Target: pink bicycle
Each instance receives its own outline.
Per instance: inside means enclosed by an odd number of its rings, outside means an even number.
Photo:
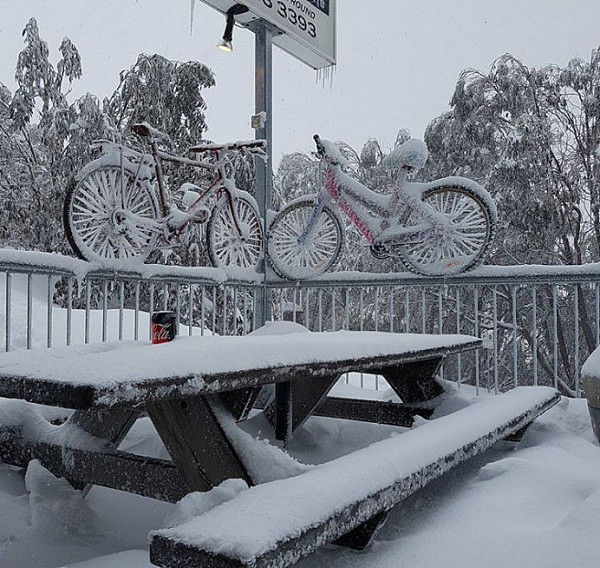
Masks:
[[[299,197],[282,209],[274,218],[267,237],[268,259],[275,272],[283,278],[298,280],[311,278],[332,269],[342,253],[345,236],[341,213],[346,215],[362,235],[376,258],[398,258],[404,267],[413,272],[428,276],[442,276],[465,272],[482,263],[490,249],[496,231],[498,218],[495,203],[487,191],[474,181],[460,177],[449,177],[426,183],[410,182],[406,178],[425,164],[429,153],[423,142],[412,139],[399,146],[387,157],[397,174],[394,190],[390,195],[382,195],[369,189],[342,171],[347,162],[334,144],[314,135],[320,161],[321,191],[315,195]]]

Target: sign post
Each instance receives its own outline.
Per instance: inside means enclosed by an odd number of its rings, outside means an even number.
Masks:
[[[260,119],[255,138],[266,140],[267,161],[256,160],[255,192],[260,215],[264,223],[266,245],[267,214],[271,204],[272,180],[272,45],[277,46],[314,69],[321,69],[336,64],[336,0],[244,0],[237,2],[230,0],[201,0],[226,15],[231,9],[237,23],[251,30],[255,35],[255,113]],[[271,305],[267,286],[271,270],[266,259],[268,252],[265,245],[263,275],[263,285],[255,300],[256,325],[260,326],[271,319]],[[240,5],[249,9],[241,13],[235,11]]]
[[[260,117],[260,127],[256,129],[256,138],[266,140],[267,161],[255,157],[255,196],[259,209],[259,213],[263,221],[264,264],[263,269],[263,284],[255,301],[255,314],[257,326],[261,326],[272,318],[272,314],[267,285],[268,280],[267,275],[270,269],[267,259],[268,252],[266,245],[267,215],[271,204],[272,186],[272,55],[273,29],[264,20],[259,20],[252,28],[255,34],[255,114]]]

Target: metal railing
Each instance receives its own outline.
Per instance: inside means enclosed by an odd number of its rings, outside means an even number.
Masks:
[[[497,392],[519,385],[551,384],[569,396],[581,396],[579,369],[584,360],[600,341],[600,264],[566,267],[525,266],[511,267],[482,267],[466,275],[440,279],[425,278],[404,274],[333,274],[309,282],[261,281],[259,275],[248,271],[229,273],[219,269],[139,265],[130,270],[103,270],[88,263],[59,255],[0,249],[0,292],[4,297],[0,334],[5,350],[113,340],[143,339],[149,336],[151,313],[167,309],[176,311],[180,333],[191,335],[248,333],[257,327],[257,303],[265,292],[275,320],[293,320],[314,331],[353,330],[417,333],[461,333],[484,338],[484,350],[458,356],[444,364],[443,377]]]
[[[136,340],[150,337],[150,318],[155,311],[172,310],[176,312],[180,333],[192,335],[249,333],[256,325],[254,303],[259,282],[258,278],[236,279],[222,270],[210,268],[193,268],[187,269],[158,265],[141,265],[130,270],[107,270],[72,258],[35,252],[0,250],[0,294],[4,295],[0,334],[4,351],[114,340]]]

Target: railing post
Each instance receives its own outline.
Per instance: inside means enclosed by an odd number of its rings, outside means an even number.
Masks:
[[[580,350],[579,331],[579,287],[577,283],[574,287],[574,315],[573,319],[574,323],[574,366],[575,396],[581,398],[579,367]],[[582,297],[581,301],[584,301]]]
[[[6,352],[10,351],[11,347],[11,332],[12,310],[12,276],[10,272],[7,272],[5,280],[5,350]]]
[[[518,387],[518,351],[517,320],[517,290],[516,286],[512,286],[511,291],[512,318],[513,334],[513,381],[514,387]]]

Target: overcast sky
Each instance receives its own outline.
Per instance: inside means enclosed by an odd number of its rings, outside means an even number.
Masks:
[[[393,144],[399,128],[409,128],[414,137],[422,137],[428,122],[446,110],[458,76],[465,67],[487,71],[495,58],[509,51],[531,67],[553,63],[564,65],[573,57],[589,58],[591,50],[600,46],[600,0],[423,0],[419,2],[400,0],[338,0],[337,45],[338,63],[332,88],[317,81],[315,72],[276,48],[274,55],[274,155],[276,163],[282,153],[312,149],[312,134],[317,132],[327,138],[344,140],[359,149],[368,138],[377,137],[387,149]],[[22,44],[21,30],[32,15],[37,19],[42,37],[48,42],[54,62],[61,39],[67,35],[81,52],[84,75],[73,87],[73,96],[89,91],[101,96],[109,95],[117,85],[118,71],[133,64],[139,52],[158,53],[175,60],[199,60],[215,71],[217,86],[206,91],[208,137],[215,141],[235,140],[254,137],[249,120],[254,111],[253,93],[254,35],[248,31],[237,27],[234,34],[235,53],[227,54],[214,48],[224,29],[224,18],[201,1],[196,1],[193,31],[190,36],[190,0],[0,0],[0,80],[14,90],[14,67]]]

